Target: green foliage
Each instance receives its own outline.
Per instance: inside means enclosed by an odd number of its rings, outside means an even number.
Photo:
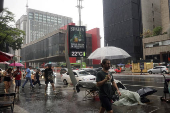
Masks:
[[[164,32],[163,35],[168,33],[166,32]]]
[[[144,29],[143,36],[146,38],[150,37],[154,34],[151,33],[153,32],[148,29],[147,31],[145,30]]]
[[[6,51],[6,49],[8,46],[12,48],[14,50],[21,49],[21,45],[23,42],[23,38],[25,34],[25,32],[21,30],[20,30],[17,28],[15,28],[10,25],[8,25],[13,23],[15,24],[14,18],[14,14],[7,9],[4,9],[0,16],[0,50],[2,51]]]
[[[162,31],[162,27],[158,26],[159,27],[155,27],[153,30],[153,35],[155,36],[160,35]]]

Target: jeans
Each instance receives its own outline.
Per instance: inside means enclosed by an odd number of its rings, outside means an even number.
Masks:
[[[31,77],[26,77],[26,80],[22,86],[23,88],[28,81],[29,79],[30,83],[30,87],[31,85],[33,88],[33,86],[32,82]]]

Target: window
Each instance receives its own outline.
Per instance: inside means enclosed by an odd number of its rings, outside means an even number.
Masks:
[[[79,74],[80,76],[84,76],[89,75],[86,71],[80,71]]]
[[[155,27],[155,25],[153,25],[153,30]]]
[[[154,19],[153,17],[153,21],[154,23]]]
[[[154,11],[152,11],[152,15],[154,16]]]
[[[153,7],[153,2],[152,4],[152,9]]]

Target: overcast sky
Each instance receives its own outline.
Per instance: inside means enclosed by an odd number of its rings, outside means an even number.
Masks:
[[[34,9],[52,13],[61,15],[65,16],[70,17],[72,18],[74,23],[78,23],[79,17],[78,13],[78,9],[76,8],[77,2],[77,0],[28,0],[28,7]],[[100,28],[100,36],[102,37],[102,41],[101,46],[103,46],[104,45],[103,40],[104,36],[103,25],[103,9],[102,0],[83,0],[83,2],[82,3],[84,8],[82,10],[82,18],[83,24],[87,24],[87,30],[89,30],[93,28]],[[27,0],[4,0],[4,8],[8,8],[9,10],[15,14],[15,18],[16,22],[23,14],[26,14],[26,6]]]

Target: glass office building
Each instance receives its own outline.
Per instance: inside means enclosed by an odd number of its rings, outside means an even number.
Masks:
[[[65,25],[67,25],[67,24],[72,22],[72,18],[67,17],[59,15],[46,12],[44,12],[32,9],[27,9],[27,16],[28,14],[27,18],[28,22],[27,20],[27,29],[26,33],[27,35],[27,39],[26,43],[29,43],[44,36],[49,33],[60,28]]]
[[[48,34],[62,27],[63,26],[69,24],[67,23],[72,23],[72,18],[59,15],[50,13],[37,10],[28,8],[27,11],[27,15],[23,15],[16,23],[17,28],[18,28],[25,31],[26,32],[26,36],[24,42],[22,43],[27,44]]]

